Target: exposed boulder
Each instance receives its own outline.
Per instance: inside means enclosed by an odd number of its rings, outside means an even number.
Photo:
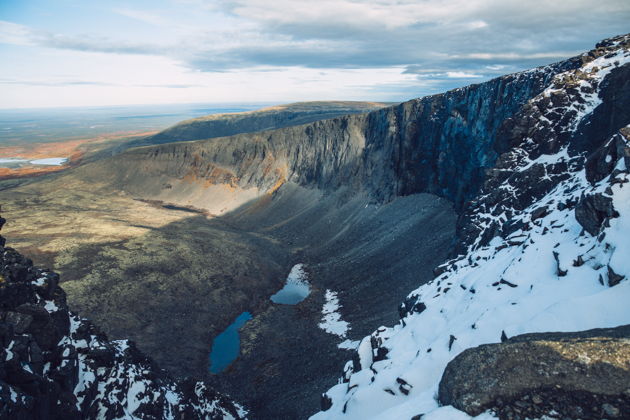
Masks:
[[[621,132],[616,135],[604,146],[598,149],[586,160],[585,164],[586,176],[588,181],[593,184],[603,179],[612,173],[619,159],[624,158],[627,167],[627,162],[630,158],[630,150],[622,133]]]
[[[562,417],[588,419],[615,418],[614,413],[630,413],[630,324],[609,329],[597,329],[572,333],[541,333],[516,336],[502,343],[485,345],[465,350],[447,365],[439,385],[439,402],[444,405],[451,405],[471,415],[477,415],[486,410],[494,410],[502,420],[520,417],[537,418],[555,411]]]
[[[597,236],[602,226],[606,220],[612,217],[617,217],[618,215],[613,206],[612,198],[606,196],[598,193],[594,194],[588,195],[581,199],[575,210],[575,215],[577,220],[586,231],[593,236]]]
[[[616,286],[618,284],[625,278],[625,276],[615,273],[615,272],[609,265],[608,268],[608,283],[610,287]]]
[[[407,297],[399,307],[399,314],[401,319],[405,318],[408,315],[414,313],[421,313],[426,310],[426,306],[423,302],[419,301],[419,297],[417,295],[413,295]]]

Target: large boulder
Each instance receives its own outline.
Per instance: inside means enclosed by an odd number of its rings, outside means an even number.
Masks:
[[[497,413],[501,419],[536,418],[555,412],[564,417],[584,419],[621,418],[630,412],[630,324],[609,329],[597,329],[573,333],[550,333],[528,334],[514,337],[500,344],[489,344],[465,350],[447,365],[439,386],[439,402],[444,405],[451,405],[471,415],[477,415],[487,410]]]
[[[612,198],[599,193],[588,195],[580,200],[575,210],[575,216],[578,222],[587,232],[593,236],[597,236],[602,226],[608,218],[618,217],[618,213],[613,206]]]

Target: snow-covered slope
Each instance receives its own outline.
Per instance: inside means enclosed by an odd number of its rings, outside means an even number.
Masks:
[[[312,419],[403,419],[425,414],[424,419],[466,419],[470,416],[451,407],[439,407],[437,396],[439,382],[447,363],[465,349],[522,333],[550,331],[575,331],[599,327],[612,327],[630,323],[630,182],[630,128],[626,110],[614,115],[608,111],[611,101],[619,109],[629,109],[627,88],[630,72],[630,35],[600,42],[597,49],[585,54],[581,68],[559,74],[545,91],[533,99],[507,124],[505,136],[496,147],[503,152],[480,194],[468,207],[459,224],[462,254],[438,268],[436,279],[412,292],[401,306],[401,323],[391,328],[381,327],[362,341],[358,348],[359,366],[347,365],[341,381],[322,396],[322,411]],[[491,413],[484,413],[477,418],[492,418]]]
[[[4,238],[0,237],[0,419],[236,419],[245,417],[245,410],[204,383],[192,380],[176,381],[138,350],[133,342],[125,340],[111,341],[90,322],[70,312],[66,304],[64,291],[58,286],[59,277],[54,273],[34,267],[31,261],[12,249],[4,246]],[[0,229],[5,220],[0,218]]]

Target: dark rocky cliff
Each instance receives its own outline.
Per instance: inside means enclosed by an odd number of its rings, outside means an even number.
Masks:
[[[364,340],[357,351],[360,361],[343,370],[342,382],[322,396],[322,411],[313,417],[318,420],[342,418],[454,418],[460,415],[453,406],[475,416],[489,408],[503,420],[535,417],[596,419],[626,417],[628,402],[627,328],[571,334],[519,335],[544,331],[577,331],[600,327],[610,328],[628,324],[629,268],[627,263],[630,209],[628,190],[630,162],[630,34],[601,41],[594,50],[579,57],[581,64],[554,77],[546,88],[500,124],[491,148],[498,155],[495,166],[485,171],[485,180],[477,195],[459,210],[457,257],[435,269],[435,278],[414,290],[400,306],[401,324],[391,328],[380,327]],[[548,341],[557,353],[543,349],[536,343]],[[438,399],[432,396],[446,367]],[[501,340],[502,344],[466,349]]]
[[[192,173],[201,180],[217,184],[225,183],[243,188],[256,187],[262,191],[269,190],[280,181],[292,181],[300,185],[328,190],[346,186],[368,193],[378,201],[387,201],[396,196],[425,192],[433,193],[451,200],[459,208],[477,192],[485,178],[485,170],[493,166],[498,154],[494,147],[497,134],[504,121],[516,114],[527,101],[541,92],[558,73],[579,67],[583,59],[579,57],[552,65],[498,78],[488,82],[414,100],[366,114],[345,116],[294,127],[209,140],[169,144],[132,150],[102,164],[109,176],[114,165],[118,185],[129,184],[130,179],[138,179],[138,194],[148,189],[146,175],[153,173],[180,179]]]
[[[493,148],[500,154],[495,167],[490,170],[478,197],[468,205],[459,221],[457,251],[463,254],[469,245],[484,246],[495,236],[505,237],[521,228],[526,228],[527,224],[515,224],[514,219],[522,214],[523,210],[547,194],[561,181],[567,178],[570,172],[582,167],[588,156],[587,173],[590,182],[600,181],[612,171],[612,164],[604,162],[595,163],[599,156],[591,156],[596,149],[605,149],[604,144],[616,133],[630,123],[630,66],[626,65],[614,66],[604,78],[597,77],[594,68],[589,72],[583,68],[572,70],[550,84],[547,94],[536,98],[525,106],[516,114],[503,122]],[[630,50],[630,35],[599,42],[595,49],[584,55],[581,60],[586,64],[598,58],[613,58],[617,53]],[[575,159],[546,165],[529,163],[542,156],[556,154],[564,150]],[[614,150],[610,160],[622,156]],[[600,162],[608,154],[606,150],[599,157]],[[502,215],[502,221],[497,220],[498,215]]]

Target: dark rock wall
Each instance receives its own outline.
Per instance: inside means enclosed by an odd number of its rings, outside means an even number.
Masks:
[[[464,202],[474,196],[484,179],[485,169],[493,166],[497,156],[493,148],[497,132],[504,120],[513,115],[530,99],[542,91],[550,82],[555,74],[577,66],[579,60],[570,60],[558,64],[498,78],[487,82],[408,102],[396,107],[370,113],[368,131],[369,135],[366,158],[376,165],[381,158],[386,162],[391,162],[393,178],[389,184],[396,190],[384,192],[385,198],[389,195],[407,195],[420,192],[430,192],[449,199],[455,203],[456,208],[461,208]],[[382,150],[382,157],[373,151]]]
[[[582,61],[577,58],[552,65],[495,79],[487,82],[415,100],[366,114],[345,116],[294,127],[202,141],[169,144],[132,150],[89,169],[98,173],[99,165],[111,175],[113,171],[120,185],[127,185],[134,173],[146,177],[152,173],[181,178],[191,174],[214,183],[225,183],[247,187],[256,186],[264,190],[272,188],[278,181],[289,180],[301,185],[328,190],[346,186],[369,193],[378,201],[387,201],[396,196],[425,192],[433,193],[451,200],[459,208],[477,192],[485,178],[485,169],[493,166],[498,154],[493,148],[499,128],[504,121],[515,114],[527,101],[541,92],[559,72],[578,67]]]
[[[613,147],[614,152],[604,145],[630,122],[630,65],[626,64],[614,68],[601,80],[582,68],[574,69],[551,83],[551,94],[537,96],[513,116],[505,120],[499,130],[494,147],[500,153],[495,166],[489,170],[477,197],[466,206],[458,221],[458,243],[455,254],[465,254],[467,246],[474,245],[484,246],[495,236],[505,236],[525,226],[514,226],[511,219],[548,193],[561,181],[569,177],[569,173],[579,170],[586,165],[588,181],[592,183],[607,176],[613,168],[604,161],[609,152],[611,157],[626,153],[624,147]],[[628,51],[630,47],[630,36],[623,36],[597,44],[597,48],[580,58],[586,64],[599,57],[608,58],[621,51]],[[564,147],[572,157],[569,161],[527,165],[544,154],[554,154],[560,152]],[[580,119],[576,108],[590,106],[588,102],[598,98],[600,102],[591,113]],[[497,216],[503,214],[507,220],[502,225],[497,223]],[[570,206],[576,203],[566,203]]]

